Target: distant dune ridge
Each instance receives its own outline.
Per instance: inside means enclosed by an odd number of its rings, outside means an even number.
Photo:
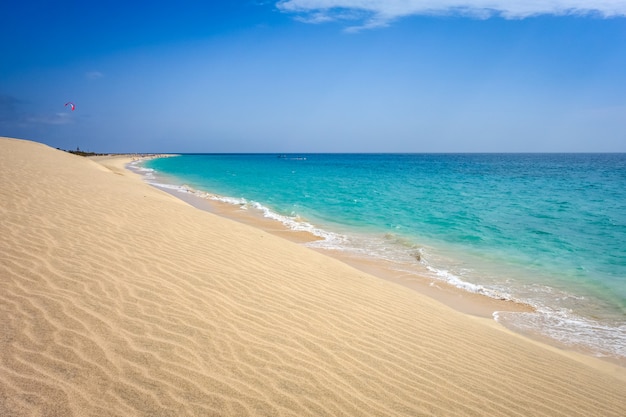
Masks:
[[[458,313],[414,291],[360,272],[338,261],[262,231],[204,212],[142,182],[137,176],[123,169],[124,158],[93,160],[59,151],[38,143],[0,138],[0,416],[383,416],[626,416],[626,381],[623,368],[585,363],[497,328],[481,320]]]

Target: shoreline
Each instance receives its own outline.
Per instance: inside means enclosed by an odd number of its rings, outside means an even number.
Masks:
[[[622,367],[565,352],[512,333],[488,319],[461,313],[425,295],[359,270],[343,262],[257,228],[200,209],[149,184],[124,167],[122,158],[96,162],[33,142],[0,137],[0,316],[0,414],[16,417],[39,415],[192,416],[347,416],[414,415],[586,417],[592,415],[619,417],[626,415],[626,381]]]
[[[306,246],[310,249],[339,260],[362,271],[417,291],[439,301],[459,312],[491,319],[495,311],[520,312],[533,312],[534,307],[511,300],[500,300],[484,295],[467,291],[442,281],[437,281],[425,276],[394,270],[391,265],[386,265],[383,260],[356,256],[327,249]],[[195,207],[256,228],[299,244],[305,244],[322,239],[306,231],[297,231],[290,229],[278,221],[264,217],[262,212],[252,209],[242,210],[230,203],[207,199],[188,193],[154,186],[190,204]]]
[[[485,294],[476,293],[462,289],[449,283],[414,272],[398,271],[387,261],[345,253],[328,249],[307,246],[307,248],[331,257],[373,276],[408,288],[443,304],[458,312],[490,321],[501,329],[569,354],[576,356],[580,355],[579,359],[589,358],[620,367],[624,373],[623,377],[626,381],[626,357],[598,356],[591,350],[582,345],[571,346],[558,341],[536,331],[521,332],[509,328],[495,319],[496,313],[531,313],[536,311],[533,306],[513,300],[495,298]],[[253,208],[241,209],[235,204],[203,197],[190,192],[183,192],[177,189],[167,188],[145,182],[149,185],[161,190],[197,208],[259,229],[298,244],[305,244],[322,239],[308,232],[291,230],[279,221],[265,217],[261,211]],[[126,169],[143,178],[142,174],[135,172],[131,164],[142,160],[132,160],[125,165]],[[164,184],[178,186],[161,177]]]

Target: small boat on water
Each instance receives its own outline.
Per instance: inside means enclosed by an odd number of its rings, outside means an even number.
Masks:
[[[306,157],[294,156],[290,156],[283,154],[276,156],[281,159],[294,160],[306,160]]]

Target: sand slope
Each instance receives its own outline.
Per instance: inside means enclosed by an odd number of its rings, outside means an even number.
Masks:
[[[626,416],[626,381],[457,313],[413,291],[369,276],[327,257],[252,228],[203,212],[144,184],[132,174],[31,142],[0,138],[0,416],[279,416],[367,415],[420,416]]]

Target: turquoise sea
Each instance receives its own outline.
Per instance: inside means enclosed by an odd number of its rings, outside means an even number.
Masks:
[[[397,269],[418,272],[467,290],[498,298],[506,298],[530,304],[537,309],[532,313],[495,313],[494,318],[512,330],[543,335],[569,348],[589,351],[596,355],[626,360],[626,154],[319,154],[287,155],[265,154],[186,154],[181,156],[145,161],[135,167],[145,173],[147,181],[157,186],[188,192],[238,205],[243,209],[255,209],[293,229],[311,231],[324,239],[309,245],[392,262]]]

